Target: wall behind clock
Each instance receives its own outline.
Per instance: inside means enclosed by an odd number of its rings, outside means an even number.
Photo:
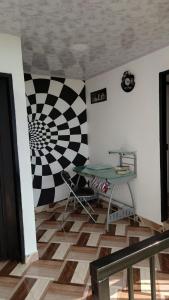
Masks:
[[[25,74],[25,86],[27,102],[28,124],[29,129],[30,149],[33,181],[34,199],[35,206],[43,205],[61,200],[67,198],[67,189],[63,183],[60,173],[63,169],[68,171],[75,181],[75,175],[73,171],[74,166],[82,165],[88,160],[87,116],[86,109],[85,86],[84,81],[78,80],[66,79],[47,76],[42,76],[30,74]]]

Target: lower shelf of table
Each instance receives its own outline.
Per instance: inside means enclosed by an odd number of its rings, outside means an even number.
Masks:
[[[119,211],[114,212],[108,216],[110,217],[108,219],[108,224],[112,224],[111,223],[121,219],[129,217],[135,214],[134,209],[135,208],[130,207],[126,207],[124,208],[117,210]]]

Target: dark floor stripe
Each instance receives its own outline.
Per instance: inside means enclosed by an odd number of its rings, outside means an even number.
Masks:
[[[139,238],[137,237],[129,237],[129,245],[133,245],[134,244],[139,243]]]
[[[107,231],[106,232],[104,235],[111,236],[115,236],[116,228],[116,224],[109,224],[109,230]]]
[[[41,229],[37,231],[36,236],[37,241],[39,241],[39,240],[43,235],[46,231],[47,230],[41,230]]]
[[[62,213],[54,213],[56,214],[52,215],[52,217],[47,220],[53,221],[56,221],[61,214]]]
[[[130,219],[130,226],[134,226],[139,227],[139,222],[138,221],[134,221],[134,219]]]
[[[67,224],[64,225],[64,230],[65,232],[69,232],[74,223],[74,222],[69,221],[65,223]]]
[[[109,235],[112,234],[110,235],[115,235],[116,228],[116,224],[109,224]]]
[[[16,266],[18,263],[15,261],[11,262],[8,262],[3,268],[2,270],[1,268],[0,275],[1,276],[6,276],[10,274]]]
[[[70,283],[71,280],[73,276],[75,270],[78,263],[79,262],[73,261],[68,261],[65,265],[65,266],[58,280],[58,283]]]
[[[90,236],[90,233],[82,233],[79,238],[79,239],[76,244],[78,246],[86,246]]]
[[[102,247],[100,250],[99,257],[100,258],[111,254],[111,248]]]
[[[11,300],[24,300],[26,298],[30,291],[33,286],[37,280],[38,279],[29,278],[25,278],[14,294],[10,299]]]
[[[161,253],[158,255],[159,259],[159,260],[161,272],[165,273],[169,273],[169,254]]]
[[[50,221],[52,220],[48,221],[44,221],[41,227],[39,227],[45,230],[52,229],[56,229],[57,227],[57,226],[61,225],[60,222],[55,220],[56,221]]]
[[[81,214],[81,213],[83,209],[84,208],[80,207],[76,209],[72,212],[75,214]]]
[[[52,259],[52,257],[56,251],[60,244],[54,243],[50,244],[49,246],[43,255],[42,254],[41,260],[48,260]]]

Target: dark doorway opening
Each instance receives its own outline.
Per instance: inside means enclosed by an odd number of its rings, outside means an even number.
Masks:
[[[169,212],[169,151],[168,147],[169,143],[169,70],[162,72],[159,75],[159,99],[160,121],[160,155],[161,177],[161,221],[165,221],[168,220]]]
[[[0,102],[1,106],[0,113],[0,260],[15,260],[19,261],[24,262],[25,258],[24,243],[23,229],[22,206],[21,201],[20,178],[17,144],[16,126],[14,102],[13,90],[12,81],[12,77],[10,74],[6,74],[0,73]]]

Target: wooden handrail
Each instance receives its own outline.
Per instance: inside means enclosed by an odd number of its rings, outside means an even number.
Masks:
[[[108,278],[112,275],[125,269],[129,269],[128,273],[130,274],[132,273],[131,268],[133,265],[147,258],[152,258],[150,259],[151,283],[151,287],[155,288],[154,285],[155,275],[154,277],[155,272],[154,259],[152,257],[163,250],[169,248],[169,230],[154,236],[153,236],[138,243],[122,249],[112,254],[91,262],[90,266],[90,270],[92,286],[92,290],[94,299],[100,300],[102,299],[106,300],[110,299],[109,291]],[[151,295],[153,300],[155,300],[155,293],[152,291]],[[133,299],[133,297],[129,294],[129,299]],[[132,282],[132,278],[129,278],[129,282]]]

